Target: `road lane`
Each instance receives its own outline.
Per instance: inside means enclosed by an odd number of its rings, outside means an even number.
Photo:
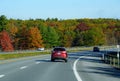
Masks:
[[[99,58],[100,54],[101,53],[89,52],[88,51],[88,55],[86,52],[86,55],[82,58],[80,59],[77,66],[77,71],[78,69],[79,74],[82,78],[83,81],[120,81],[120,70],[118,70],[109,65],[105,64],[102,62],[100,56]]]
[[[100,54],[92,52],[86,51],[83,52],[71,53],[69,53],[69,56],[68,61],[66,64],[64,61],[60,61],[52,62],[50,60],[50,55],[40,56],[33,57],[29,58],[21,59],[6,63],[2,64],[0,64],[0,81],[77,81],[76,75],[74,73],[74,68],[73,70],[74,64],[76,69],[77,75],[77,76],[81,78],[81,81],[119,81],[120,79],[120,71],[106,64],[104,64],[98,56],[100,56]],[[78,81],[80,81],[79,78]]]
[[[39,59],[38,58],[34,60],[34,65],[32,65],[25,69],[21,71],[19,70],[15,72],[14,72],[11,74],[6,74],[7,76],[2,78],[1,80],[0,78],[0,81],[76,81],[76,77],[75,79],[72,69],[72,67],[71,62],[66,63],[62,61],[52,62],[51,63],[49,58],[49,60]],[[36,65],[36,62],[40,62],[40,63]],[[24,65],[23,67],[25,67]]]
[[[42,55],[44,56],[39,56],[28,57],[15,59],[5,60],[0,60],[0,73],[6,73],[12,70],[18,69],[23,66],[30,65],[34,64],[34,60],[38,59],[36,58],[41,58],[42,57],[42,59],[46,59],[46,55]],[[47,57],[48,59],[48,54]]]
[[[1,78],[0,81],[62,81],[60,80],[65,81],[76,81],[76,77],[75,79],[72,69],[72,65],[71,61],[67,63],[63,62],[65,61],[61,61],[51,62],[50,59],[50,55],[48,55],[44,57],[38,57],[29,59],[25,59],[12,62],[3,64],[0,65],[1,67],[0,66],[0,71],[1,77],[3,73],[4,74],[7,76]],[[24,70],[21,70],[22,69]]]

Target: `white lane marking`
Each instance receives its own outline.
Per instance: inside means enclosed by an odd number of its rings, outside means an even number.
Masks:
[[[78,72],[77,71],[76,65],[79,59],[83,57],[79,57],[74,63],[73,66],[73,71],[75,76],[77,80],[78,81],[82,81],[82,80]]]
[[[20,67],[20,69],[24,69],[28,67],[29,66],[24,66]]]
[[[0,78],[2,78],[6,75],[0,75]]]
[[[40,64],[40,62],[36,62],[36,64]]]

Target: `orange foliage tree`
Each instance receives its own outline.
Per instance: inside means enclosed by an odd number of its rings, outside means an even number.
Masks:
[[[2,48],[2,51],[13,51],[14,49],[12,43],[12,42],[8,33],[4,30],[4,32],[3,30],[0,34],[0,44]]]
[[[19,38],[17,38],[17,34],[19,30],[17,26],[16,25],[15,20],[11,19],[7,25],[6,26],[6,31],[8,31],[10,36],[11,36],[13,43],[14,49],[17,50],[18,50],[18,44]]]
[[[29,46],[28,44],[29,48],[38,48],[43,47],[43,42],[42,37],[38,28],[36,27],[31,27],[28,32],[28,38]]]

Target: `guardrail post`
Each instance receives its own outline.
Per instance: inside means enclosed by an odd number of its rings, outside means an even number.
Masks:
[[[110,55],[110,65],[112,65],[112,59]]]
[[[117,54],[118,62],[118,69],[120,64],[119,59],[120,61],[119,56],[120,58],[119,51],[119,45],[117,45],[118,50]]]
[[[114,59],[113,57],[113,66],[117,67],[116,66],[115,57]]]
[[[105,60],[105,56],[103,52],[102,56],[102,60]]]
[[[117,58],[118,60],[118,68],[120,63],[119,61],[119,57]]]

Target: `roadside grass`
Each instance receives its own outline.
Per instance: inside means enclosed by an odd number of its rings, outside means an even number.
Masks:
[[[29,53],[20,53],[8,54],[0,54],[0,60],[4,60],[16,58],[26,57],[33,56],[41,55],[46,54],[50,54],[50,52],[31,52]]]
[[[76,48],[69,48],[71,49],[67,48],[68,53],[69,52],[76,52],[82,51],[86,51],[90,50],[88,51],[92,50],[92,47],[78,47]]]

